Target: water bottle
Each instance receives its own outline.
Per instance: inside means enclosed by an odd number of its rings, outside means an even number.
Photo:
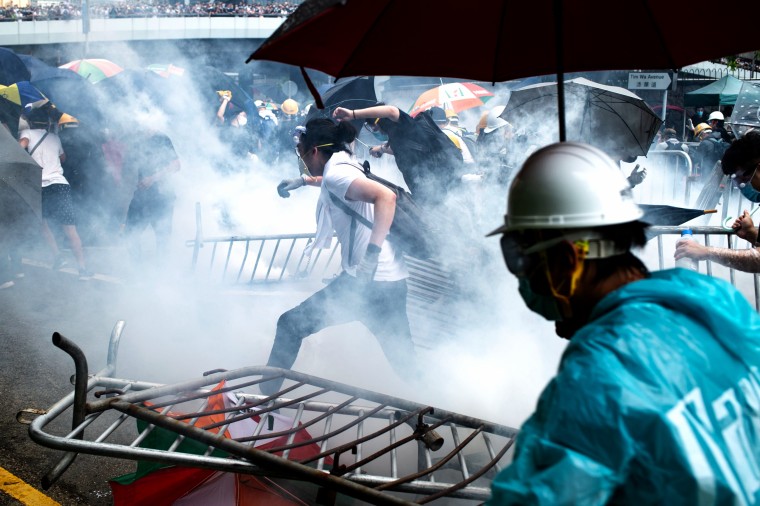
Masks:
[[[676,268],[677,267],[688,269],[695,271],[698,271],[698,261],[694,259],[686,257],[684,257],[675,261]],[[693,235],[691,229],[686,229],[681,232],[681,240],[684,241],[685,240],[694,241]]]

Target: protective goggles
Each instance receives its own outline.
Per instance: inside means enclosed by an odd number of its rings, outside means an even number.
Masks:
[[[364,122],[363,127],[368,131],[373,133],[378,131],[380,127],[379,126],[379,122],[381,118],[377,118],[372,122]]]
[[[603,239],[601,235],[596,232],[585,230],[556,237],[535,243],[529,246],[522,241],[519,233],[515,232],[503,234],[501,238],[501,249],[508,270],[513,274],[520,277],[529,277],[545,260],[545,255],[540,254],[563,242],[570,242],[578,249],[581,259],[597,259],[606,258],[623,254],[627,252],[627,248],[616,247],[614,241],[607,239]]]

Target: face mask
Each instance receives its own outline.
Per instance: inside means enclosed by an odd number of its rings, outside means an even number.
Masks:
[[[741,194],[746,198],[752,202],[756,203],[760,203],[760,192],[754,189],[751,183],[747,183],[742,187],[740,188]]]
[[[237,121],[238,125],[242,127],[247,125],[247,118],[246,116],[241,114],[242,115],[237,116]]]
[[[519,293],[530,310],[542,316],[549,321],[562,321],[562,316],[557,302],[552,296],[544,295],[540,295],[534,292],[531,287],[528,278],[523,277],[519,277]]]

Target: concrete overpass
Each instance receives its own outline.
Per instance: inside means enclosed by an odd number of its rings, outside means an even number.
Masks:
[[[252,39],[265,40],[286,18],[270,17],[152,17],[141,18],[90,19],[90,33],[84,35],[82,28],[82,20],[24,21],[14,21],[0,22],[0,46],[10,47],[17,46],[32,46],[48,44],[58,44],[99,42],[222,39]]]

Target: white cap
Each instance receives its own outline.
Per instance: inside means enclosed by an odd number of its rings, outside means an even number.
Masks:
[[[492,132],[509,124],[506,120],[500,117],[503,112],[506,106],[502,105],[493,108],[489,113],[487,117],[487,121],[486,126],[484,129],[484,133],[488,134]]]

